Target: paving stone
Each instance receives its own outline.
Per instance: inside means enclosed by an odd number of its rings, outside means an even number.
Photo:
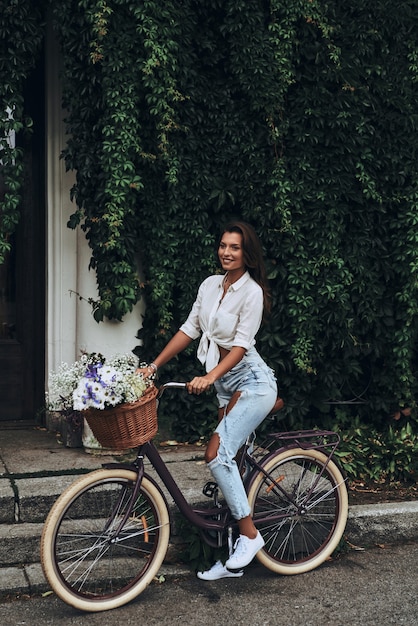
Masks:
[[[0,481],[0,524],[6,523],[11,524],[15,522],[15,494],[11,484],[10,480],[6,478],[2,478]]]

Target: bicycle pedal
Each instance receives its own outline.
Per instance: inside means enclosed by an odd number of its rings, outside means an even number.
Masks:
[[[204,496],[211,498],[213,498],[215,494],[218,490],[218,485],[216,482],[212,481],[208,481],[204,486],[202,491]]]

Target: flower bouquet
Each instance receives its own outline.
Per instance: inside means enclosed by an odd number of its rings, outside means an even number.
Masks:
[[[50,373],[50,390],[48,401],[49,407],[82,412],[95,437],[104,448],[123,449],[136,447],[152,438],[157,433],[157,403],[156,398],[158,391],[151,379],[144,379],[135,373],[137,365],[134,355],[119,355],[107,360],[99,353],[83,354],[79,361],[70,366],[63,363],[57,373]]]

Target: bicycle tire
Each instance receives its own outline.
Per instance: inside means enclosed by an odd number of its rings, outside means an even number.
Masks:
[[[265,541],[265,546],[257,555],[258,560],[269,569],[277,573],[287,575],[298,574],[313,570],[325,561],[336,549],[343,535],[348,515],[348,496],[344,479],[336,464],[320,451],[296,448],[280,452],[265,461],[264,471],[268,473],[268,478],[262,472],[258,473],[249,488],[248,497],[255,523]],[[257,521],[261,516],[275,518],[261,523]],[[280,487],[292,497],[287,498],[282,492]]]
[[[116,608],[131,601],[141,593],[157,574],[167,552],[170,532],[169,517],[166,502],[159,488],[144,475],[134,508],[124,526],[117,536],[115,531],[121,521],[138,475],[131,470],[117,469],[99,469],[80,478],[67,488],[54,504],[45,522],[41,539],[41,562],[45,576],[54,592],[66,603],[80,610],[94,612]]]

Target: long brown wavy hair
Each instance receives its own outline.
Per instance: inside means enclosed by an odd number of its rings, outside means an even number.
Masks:
[[[263,296],[264,310],[265,314],[269,314],[271,310],[271,296],[263,256],[261,244],[259,238],[254,229],[250,224],[242,221],[233,221],[224,226],[221,233],[221,237],[226,232],[235,232],[242,235],[242,239],[243,257],[246,268],[253,279],[259,284],[263,291]]]

